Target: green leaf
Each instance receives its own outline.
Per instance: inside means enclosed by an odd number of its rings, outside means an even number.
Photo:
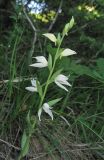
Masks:
[[[29,150],[29,139],[27,139],[26,143],[22,151],[22,157],[26,156]]]
[[[31,135],[34,129],[35,124],[36,122],[34,121],[36,120],[31,117],[33,116],[30,116],[30,111],[29,111],[26,118],[28,131],[28,134]]]
[[[28,131],[28,134],[31,134],[32,130],[32,126],[30,114],[30,111],[29,111],[26,118]]]
[[[93,76],[93,74],[90,68],[86,66],[78,64],[76,64],[73,60],[70,65],[70,70],[74,72],[75,74],[80,75],[84,75]]]
[[[42,96],[43,91],[42,93],[42,87],[37,79],[36,83],[38,92],[40,96],[41,98]]]
[[[57,52],[56,59],[58,59],[59,58],[64,49],[62,48],[60,48],[58,54]]]
[[[69,23],[66,24],[63,31],[63,35],[67,35],[69,30],[73,27],[74,23],[74,20],[73,15]]]
[[[29,126],[31,124],[30,119],[30,111],[29,111],[26,117],[26,120]]]
[[[71,29],[73,27],[74,23],[74,18],[73,15],[69,23],[69,29]]]
[[[99,73],[102,77],[103,79],[104,77],[104,58],[100,58],[98,59],[97,60],[97,65],[98,71],[96,72],[100,72]]]
[[[24,131],[21,142],[21,151],[20,156],[21,158],[25,156],[25,154],[26,156],[29,150],[29,143],[30,137],[26,135],[26,131]]]
[[[60,33],[58,33],[57,40],[57,41],[58,46],[61,42],[61,37]]]
[[[52,66],[52,58],[51,54],[49,54],[48,61],[48,67],[51,72]]]
[[[48,45],[47,48],[47,52],[48,52],[53,56],[55,56],[57,51],[57,48],[53,47],[50,45]],[[64,49],[65,48],[60,48],[59,50],[58,57],[60,54]]]
[[[102,79],[103,78],[99,73],[99,71],[98,73],[95,69],[93,72],[94,76],[96,76],[98,78]]]
[[[22,134],[21,146],[22,150],[24,148],[27,138],[26,131],[24,131],[23,136]]]
[[[61,69],[57,71],[52,75],[52,76],[50,80],[50,83],[52,83],[57,76],[62,72],[62,69]]]
[[[53,100],[52,100],[48,102],[48,103],[50,107],[54,105],[60,101],[61,101],[62,98],[58,98]]]

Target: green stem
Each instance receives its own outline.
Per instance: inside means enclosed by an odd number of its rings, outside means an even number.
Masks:
[[[57,59],[57,55],[59,52],[60,47],[63,40],[64,36],[62,36],[61,40],[56,52],[53,65],[52,70],[51,70],[47,80],[46,84],[43,95],[40,102],[39,107],[40,109],[42,105],[47,91],[49,84],[50,79],[53,73],[56,63]]]

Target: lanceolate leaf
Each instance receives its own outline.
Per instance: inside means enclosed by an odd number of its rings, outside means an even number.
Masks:
[[[53,47],[50,45],[48,45],[47,48],[47,52],[48,52],[53,56],[55,56],[57,51],[57,48]],[[64,49],[65,48],[60,48],[58,54],[57,53],[57,57],[56,60],[60,55],[60,54]]]
[[[48,67],[50,71],[52,68],[52,58],[51,54],[49,54],[48,61]]]
[[[48,102],[49,106],[51,107],[60,101],[61,101],[62,98],[59,98],[52,100]]]
[[[39,82],[40,81],[36,81],[37,87],[37,89],[39,93],[40,97],[42,97],[42,87]]]
[[[48,46],[47,44],[47,52],[48,52],[53,56],[56,54],[57,48],[53,47],[50,43]]]
[[[26,118],[28,126],[31,125],[30,115],[30,111],[29,111]]]
[[[69,23],[69,29],[71,29],[73,27],[74,23],[74,18],[73,15]]]
[[[50,82],[50,83],[54,81],[54,80],[57,76],[58,75],[62,72],[62,69],[61,69],[57,71],[52,75]]]
[[[58,46],[61,42],[61,35],[62,34],[58,33],[57,40],[57,41]]]
[[[101,58],[97,59],[97,68],[96,66],[97,70],[103,79],[104,77],[104,58]]]
[[[26,135],[26,131],[25,130],[22,137],[21,146],[21,150],[20,157],[22,158],[23,157],[28,153],[29,149],[29,140],[30,140],[29,136]]]
[[[72,17],[69,23],[66,24],[63,31],[63,35],[67,35],[69,30],[73,27],[74,23],[74,18]]]
[[[23,136],[22,134],[21,146],[22,150],[24,148],[27,138],[26,131],[24,131]]]

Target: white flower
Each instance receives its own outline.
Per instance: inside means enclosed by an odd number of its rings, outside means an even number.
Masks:
[[[76,54],[76,52],[72,50],[67,48],[68,49],[65,49],[62,53],[61,51],[61,56],[60,57],[74,55],[72,54]]]
[[[30,65],[30,66],[35,67],[42,68],[48,66],[48,63],[45,57],[43,56],[38,56],[36,57],[32,57],[35,58],[37,61],[38,62]]]
[[[39,121],[41,121],[41,117],[40,119],[42,111],[43,109],[52,119],[53,121],[53,115],[51,110],[52,108],[47,104],[49,103],[44,103],[42,107],[39,109],[38,113]]]
[[[32,86],[24,88],[27,90],[31,92],[37,92],[36,80],[32,79],[31,82]]]
[[[55,83],[61,88],[67,91],[68,93],[68,89],[63,85],[70,86],[72,85],[69,83],[68,83],[67,79],[68,81],[68,77],[64,76],[66,75],[60,74],[55,78]]]
[[[54,34],[50,33],[46,33],[42,35],[44,35],[44,36],[51,40],[51,41],[56,43],[57,40]]]

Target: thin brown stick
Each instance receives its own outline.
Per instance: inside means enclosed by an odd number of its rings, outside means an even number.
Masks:
[[[37,32],[36,28],[28,15],[25,10],[25,8],[23,8],[23,11],[26,17],[26,18],[34,31],[35,32]]]
[[[61,0],[57,11],[55,16],[53,20],[48,29],[48,31],[49,33],[52,29],[55,23],[56,22],[60,12],[61,8],[62,8],[63,0]]]
[[[34,52],[35,44],[37,40],[37,30],[30,18],[26,12],[25,8],[23,8],[23,13],[24,11],[25,16],[33,30],[34,31],[34,35],[32,45],[32,49],[30,54],[30,58],[32,58]]]
[[[14,83],[18,83],[24,81],[32,80],[33,78],[34,77],[26,78],[22,78],[16,77],[16,78],[11,81],[12,80],[2,80],[1,79],[0,84],[4,84],[10,82]]]
[[[8,142],[1,139],[0,138],[0,142],[1,142],[9,146],[10,147],[11,147],[17,150],[20,150],[20,148],[15,146]]]

